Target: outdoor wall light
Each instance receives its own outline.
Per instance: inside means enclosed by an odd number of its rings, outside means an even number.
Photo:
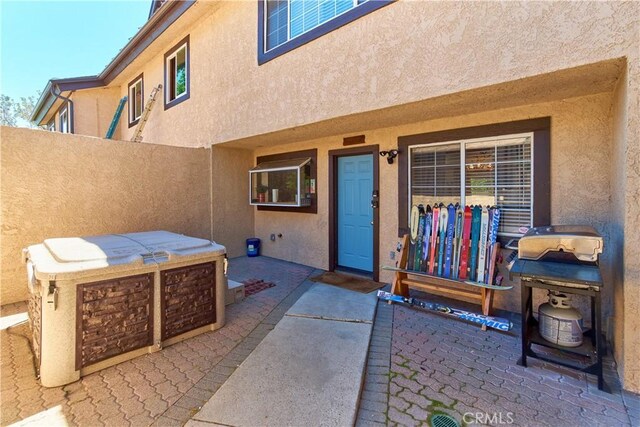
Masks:
[[[395,159],[399,153],[400,152],[396,149],[391,149],[393,150],[385,151],[380,151],[379,155],[383,157],[387,156],[387,161],[389,164],[393,164]]]

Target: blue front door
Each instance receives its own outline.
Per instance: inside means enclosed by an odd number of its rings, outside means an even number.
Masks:
[[[338,203],[337,215],[338,237],[338,265],[370,272],[373,272],[373,211],[371,205],[371,200],[373,188],[373,158],[371,154],[365,155],[338,157],[338,175],[337,179]]]

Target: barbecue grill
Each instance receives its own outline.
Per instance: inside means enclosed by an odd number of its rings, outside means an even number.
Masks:
[[[577,225],[559,225],[532,228],[518,241],[518,255],[510,269],[510,277],[519,277],[521,282],[522,352],[517,364],[527,367],[527,356],[597,375],[598,387],[602,391],[605,387],[602,371],[602,360],[604,352],[604,344],[601,331],[601,291],[603,283],[599,267],[599,257],[603,250],[603,239],[593,227]],[[553,343],[544,339],[538,329],[538,321],[533,317],[532,296],[533,287],[550,291],[589,296],[591,304],[591,329],[584,332],[585,339],[580,346],[570,348]],[[560,358],[552,357],[535,352],[532,348],[532,344],[538,345],[558,350],[560,355],[570,354],[588,357],[591,364],[585,367]]]

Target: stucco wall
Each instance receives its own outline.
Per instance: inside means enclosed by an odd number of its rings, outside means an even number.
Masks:
[[[198,12],[202,17],[187,28],[170,28],[153,44],[153,55],[143,54],[113,84],[121,84],[121,96],[126,95],[126,83],[141,72],[145,72],[145,93],[162,80],[164,52],[189,33],[191,44],[191,99],[165,111],[160,105],[152,115],[146,135],[148,141],[189,146],[200,146],[245,138],[355,114],[413,102],[628,55],[638,49],[637,18],[640,6],[632,2],[479,2],[432,2],[400,0],[265,64],[257,66],[257,2],[200,2],[184,15],[186,20]],[[362,120],[352,123],[351,132],[370,128],[371,124]],[[130,131],[122,124],[123,139],[127,139]]]
[[[623,255],[624,263],[623,272],[624,276],[623,293],[624,319],[620,325],[623,329],[623,366],[622,379],[625,387],[640,393],[640,335],[640,318],[637,314],[640,310],[640,140],[640,51],[636,51],[629,59],[627,70],[620,83],[616,113],[619,117],[616,121],[616,145],[615,156],[616,162],[614,166],[617,170],[615,192],[620,187],[624,188],[624,205],[617,204],[616,218],[624,217],[624,250]],[[640,21],[635,30],[640,34]]]
[[[398,136],[548,116],[552,117],[551,142],[551,207],[552,223],[580,223],[593,225],[604,237],[608,248],[610,231],[609,222],[610,177],[611,127],[611,93],[606,93],[561,101],[423,122],[397,127],[364,131],[367,144],[379,144],[381,150],[396,148]],[[346,135],[256,150],[256,156],[318,147],[318,214],[304,214],[255,211],[256,235],[263,240],[263,254],[321,268],[328,269],[328,150],[342,148],[342,138]],[[389,252],[394,251],[399,240],[397,236],[398,222],[398,179],[397,162],[392,165],[380,162],[380,261],[384,264],[394,264],[389,258]],[[517,288],[510,292],[500,292],[495,299],[495,306],[518,312],[520,300]],[[606,251],[602,257],[603,271],[607,281],[611,278],[611,251]],[[611,315],[611,286],[605,290],[606,314]],[[273,242],[268,239],[270,233],[282,233],[284,237]],[[391,272],[381,272],[381,280],[389,282],[392,278]],[[586,311],[586,302],[578,299],[577,303]]]
[[[73,93],[72,99],[74,103],[74,134],[81,135],[93,136],[104,138],[116,111],[120,98],[120,92],[119,88],[96,88],[96,89],[77,91]],[[113,136],[113,139],[120,139],[119,126]],[[121,119],[127,121],[126,106],[125,106]]]
[[[119,142],[44,131],[1,127],[0,132],[0,205],[2,217],[0,258],[1,264],[1,300],[4,304],[27,299],[26,273],[21,261],[21,250],[28,245],[42,242],[44,238],[130,232],[162,229],[208,239],[211,235],[209,150]]]
[[[254,160],[253,153],[247,150],[219,147],[214,146],[211,151],[212,173],[211,183],[212,231],[213,239],[219,242],[224,242],[229,257],[234,257],[246,254],[245,240],[254,236],[254,208],[248,204],[248,171],[253,165]]]

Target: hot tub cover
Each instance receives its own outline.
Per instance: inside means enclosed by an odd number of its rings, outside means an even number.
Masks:
[[[47,239],[41,244],[30,246],[25,250],[25,255],[33,265],[34,274],[37,279],[50,279],[53,274],[57,280],[72,279],[80,275],[87,275],[88,270],[104,271],[111,269],[121,270],[147,264],[161,264],[165,262],[191,258],[195,259],[206,256],[223,255],[226,251],[223,246],[211,241],[187,236],[166,231],[152,231],[126,234],[114,234],[85,237],[57,238]]]

